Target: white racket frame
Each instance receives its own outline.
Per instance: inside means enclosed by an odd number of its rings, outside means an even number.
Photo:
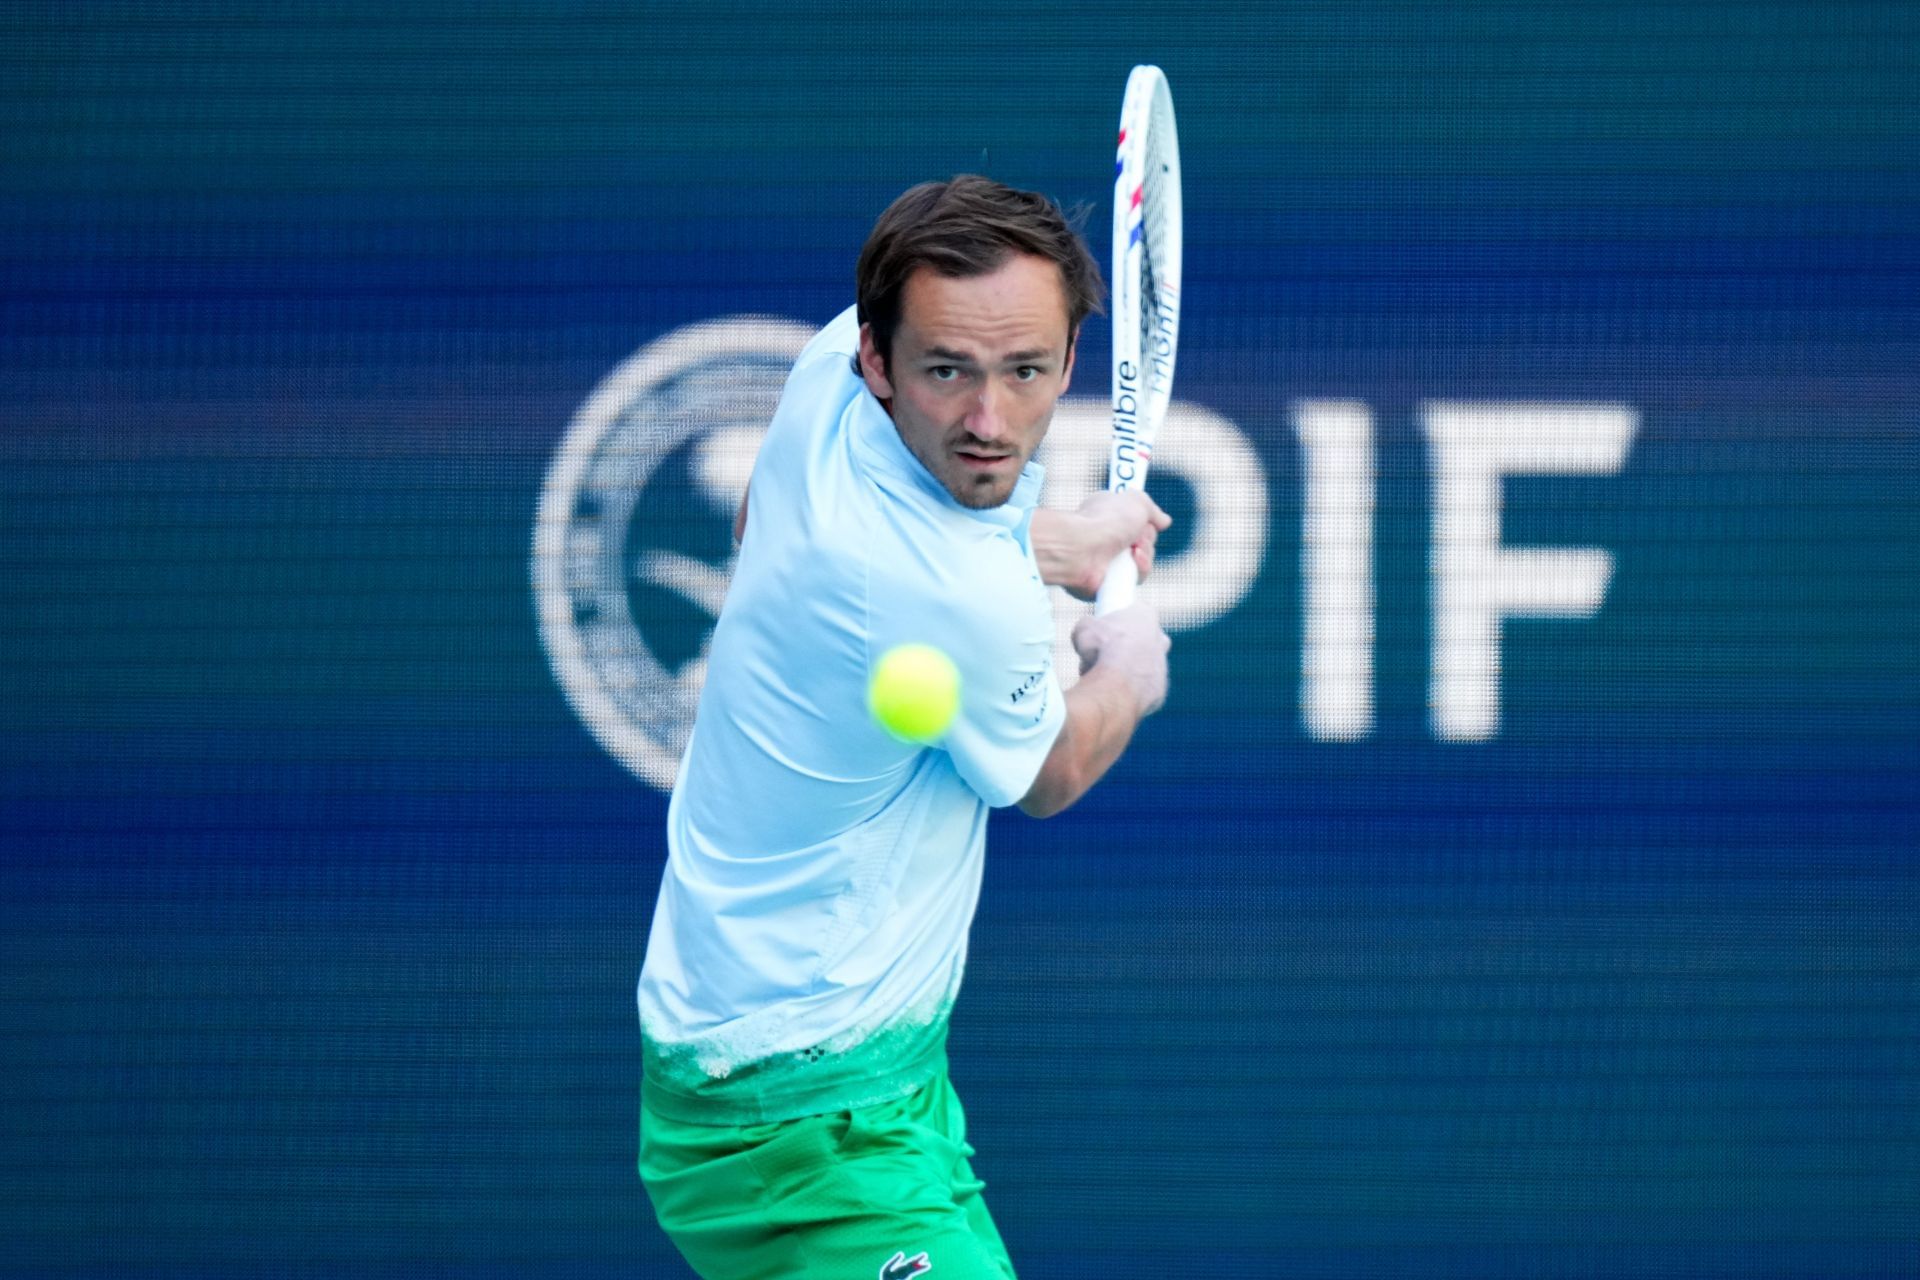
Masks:
[[[1119,491],[1144,488],[1159,428],[1170,404],[1180,316],[1183,238],[1180,158],[1171,97],[1165,74],[1157,66],[1141,65],[1132,69],[1125,91],[1120,125],[1114,192],[1111,284],[1113,429],[1110,451],[1108,489]],[[1139,580],[1130,549],[1124,549],[1111,562],[1095,601],[1098,614],[1131,604]],[[1160,312],[1151,334],[1142,334],[1143,267],[1147,258],[1149,227],[1159,226],[1159,251],[1151,257]],[[1156,213],[1145,199],[1150,165],[1167,166],[1156,186],[1160,206]]]

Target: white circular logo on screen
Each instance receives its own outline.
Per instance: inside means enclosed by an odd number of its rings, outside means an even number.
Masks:
[[[706,649],[732,567],[732,520],[785,376],[813,330],[795,321],[742,317],[687,326],[646,346],[608,376],[578,411],[547,473],[535,525],[531,573],[541,637],[559,684],[583,722],[603,747],[638,777],[663,790],[670,787],[690,732],[705,671]]]
[[[643,781],[669,790],[691,731],[711,637],[733,566],[732,522],[791,364],[816,330],[789,320],[745,315],[686,326],[647,345],[610,374],[580,408],[548,470],[535,523],[531,571],[540,634],[557,680],[578,716],[604,749]],[[1258,575],[1267,532],[1267,491],[1263,467],[1249,441],[1233,423],[1205,408],[1176,400],[1162,429],[1155,474],[1171,473],[1191,489],[1192,509],[1181,514],[1190,527],[1182,552],[1162,557],[1140,594],[1155,605],[1170,633],[1202,627],[1238,605]],[[1111,410],[1104,399],[1069,397],[1061,400],[1038,459],[1047,467],[1046,504],[1070,509],[1105,483]],[[1065,686],[1079,671],[1068,638],[1073,622],[1089,608],[1056,590],[1056,665]]]

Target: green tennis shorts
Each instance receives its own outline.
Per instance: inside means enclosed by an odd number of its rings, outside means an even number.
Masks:
[[[961,1104],[944,1071],[906,1098],[873,1106],[783,1121],[740,1125],[706,1125],[666,1119],[642,1106],[639,1172],[662,1228],[705,1280],[907,1280],[927,1272],[930,1280],[1010,1280],[1016,1274],[981,1195],[984,1185],[971,1171]]]

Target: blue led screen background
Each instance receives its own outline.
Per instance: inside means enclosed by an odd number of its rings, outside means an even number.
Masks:
[[[844,307],[865,227],[909,183],[971,169],[1087,204],[1101,245],[1119,90],[1136,60],[1167,68],[1182,121],[1190,251],[1177,411],[1153,488],[1178,519],[1155,590],[1175,632],[1173,699],[1093,797],[1050,823],[999,816],[951,1052],[992,1206],[1024,1276],[1885,1276],[1920,1268],[1920,447],[1920,12],[1908,4],[1358,4],[936,8],[483,3],[19,5],[0,18],[0,460],[3,1071],[1,1269],[23,1274],[684,1276],[634,1177],[638,1050],[631,1000],[663,856],[663,791],[728,558],[727,507],[790,343]],[[1087,484],[1105,390],[1106,322],[1093,321],[1053,446],[1056,500]]]

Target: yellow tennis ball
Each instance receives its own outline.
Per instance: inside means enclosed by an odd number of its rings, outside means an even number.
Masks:
[[[868,691],[868,709],[883,728],[902,741],[926,745],[935,742],[948,730],[959,709],[960,675],[953,661],[940,649],[920,642],[896,646],[882,655],[873,672]]]

